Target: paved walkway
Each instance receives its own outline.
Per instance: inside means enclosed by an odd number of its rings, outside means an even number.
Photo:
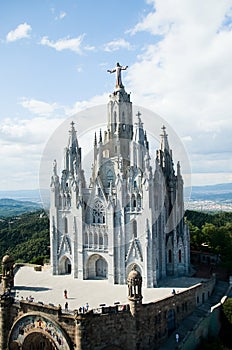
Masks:
[[[51,303],[55,305],[60,304],[63,308],[66,301],[68,302],[68,308],[71,310],[77,309],[81,306],[84,306],[88,302],[90,309],[99,307],[100,304],[112,305],[116,302],[123,304],[127,304],[127,285],[110,285],[107,280],[83,280],[74,279],[71,275],[53,276],[49,267],[41,271],[35,271],[33,267],[24,266],[19,268],[15,276],[15,285],[14,289],[16,298],[19,299],[26,298],[32,296],[35,302],[43,302],[45,305]],[[167,279],[162,281],[162,285],[158,288],[143,288],[142,292],[143,296],[143,303],[153,302],[166,297],[170,295],[174,287],[176,292],[186,290],[186,288],[199,282],[199,279],[182,277],[184,278],[172,279]],[[68,299],[66,300],[63,294],[65,288],[68,293]]]

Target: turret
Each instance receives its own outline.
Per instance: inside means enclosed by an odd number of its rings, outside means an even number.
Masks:
[[[127,281],[128,287],[128,299],[130,303],[130,306],[131,314],[134,316],[137,310],[137,305],[142,303],[142,277],[139,271],[137,271],[136,264],[134,264],[131,271],[128,275]]]
[[[13,271],[14,263],[14,259],[9,255],[5,255],[2,260],[2,281],[3,291],[4,293],[10,290],[14,285],[14,275]]]

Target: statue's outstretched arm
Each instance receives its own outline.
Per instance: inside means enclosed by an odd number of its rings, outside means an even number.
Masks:
[[[111,69],[113,70],[107,70],[107,72],[112,73],[116,72],[116,69]]]

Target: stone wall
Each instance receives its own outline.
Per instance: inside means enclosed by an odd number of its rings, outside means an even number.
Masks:
[[[39,317],[43,320],[48,320],[57,331],[64,338],[67,343],[67,349],[90,350],[116,349],[131,350],[150,349],[148,350],[156,349],[181,322],[186,317],[202,302],[202,295],[205,294],[204,301],[211,295],[214,286],[215,278],[205,283],[201,283],[190,288],[185,291],[176,293],[158,301],[146,304],[138,304],[118,305],[110,307],[104,307],[92,310],[85,314],[79,314],[75,311],[70,313],[63,313],[60,306],[47,305],[23,300],[17,303],[12,304],[9,296],[8,302],[1,303],[0,316],[1,337],[0,338],[0,350],[7,350],[7,339],[10,334],[14,333],[18,323],[34,318],[34,323],[38,322]],[[131,313],[131,308],[134,308],[135,314]],[[40,331],[38,326],[36,330]]]

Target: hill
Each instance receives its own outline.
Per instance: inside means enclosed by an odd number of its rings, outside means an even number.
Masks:
[[[26,201],[17,200],[9,198],[1,198],[0,201],[0,217],[4,218],[5,217],[15,216],[20,215],[27,212],[33,212],[38,210],[41,209],[41,205],[37,203]]]

